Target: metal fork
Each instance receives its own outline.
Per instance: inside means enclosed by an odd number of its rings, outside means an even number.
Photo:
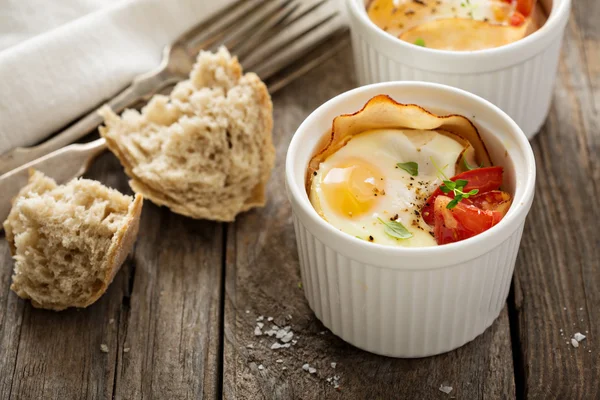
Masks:
[[[59,183],[63,183],[84,174],[92,164],[95,158],[107,149],[105,139],[101,138],[88,143],[69,145],[18,167],[0,176],[0,222],[6,219],[11,207],[11,200],[28,181],[29,170],[33,168],[41,171],[52,177]],[[276,62],[257,65],[259,76],[266,80],[269,92],[273,94],[307,72],[311,70],[342,49],[348,44],[347,28],[341,27],[331,32],[319,35],[313,40],[291,53],[290,58],[282,57],[275,58]],[[178,80],[171,80],[152,92],[157,92],[167,87]],[[298,33],[291,36],[297,40]],[[150,96],[146,96],[141,100],[148,100]]]
[[[274,74],[298,60],[312,46],[317,44],[336,26],[336,12],[330,12],[320,19],[317,10],[323,11],[322,6],[330,0],[320,0],[307,5],[298,0],[237,0],[237,1],[182,35],[172,44],[165,47],[161,64],[155,69],[135,78],[131,84],[107,103],[117,113],[141,101],[148,100],[151,96],[165,87],[187,78],[200,50],[213,50],[224,44],[232,54],[237,54],[244,69],[256,72],[263,81],[268,81]],[[76,141],[93,131],[103,122],[102,118],[95,110],[71,126],[39,145],[25,148],[19,147],[0,156],[0,175],[26,164]],[[303,42],[300,51],[291,47],[299,42]]]

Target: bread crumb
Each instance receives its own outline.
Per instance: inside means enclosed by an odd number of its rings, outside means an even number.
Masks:
[[[106,344],[102,344],[101,343],[100,348],[103,353],[108,353],[109,351],[108,346]]]

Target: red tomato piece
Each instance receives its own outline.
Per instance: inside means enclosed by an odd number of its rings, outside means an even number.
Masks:
[[[460,179],[468,180],[468,183],[462,191],[467,192],[477,188],[481,194],[489,191],[498,189],[502,183],[503,166],[494,166],[492,167],[488,167],[475,169],[461,173],[449,179],[453,181]],[[421,211],[423,220],[430,226],[434,226],[434,216],[433,214],[434,204],[437,197],[444,194],[439,187],[438,187],[426,202]],[[445,195],[451,198],[454,198],[454,194],[451,192]]]
[[[510,18],[510,22],[509,20],[511,26],[519,27],[520,26],[525,22],[525,18],[523,14],[516,10]]]
[[[497,190],[487,192],[478,194],[467,199],[464,199],[463,202],[484,210],[500,212],[503,217],[507,213],[512,201],[512,197],[509,193]]]
[[[521,15],[522,16],[526,17],[530,15],[535,4],[535,0],[516,0],[517,5],[516,9]],[[512,4],[515,0],[502,0],[503,2]]]
[[[489,229],[495,225],[501,220],[503,216],[500,212],[494,211],[483,210],[471,205],[460,203],[455,207],[451,209],[447,209],[447,205],[452,199],[446,196],[438,196],[435,201],[434,211],[435,217],[434,235],[437,243],[440,245],[456,242],[470,238],[479,234]]]

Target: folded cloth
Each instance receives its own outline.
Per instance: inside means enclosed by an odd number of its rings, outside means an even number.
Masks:
[[[160,61],[163,47],[188,29],[232,1],[184,0],[64,0],[56,1],[20,0],[1,5],[0,13],[0,115],[0,154],[18,146],[32,145],[44,139],[50,134],[110,97],[129,84],[136,75],[154,68]]]

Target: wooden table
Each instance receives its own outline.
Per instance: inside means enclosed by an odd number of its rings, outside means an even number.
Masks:
[[[134,251],[107,292],[98,302],[85,310],[70,310],[58,313],[34,309],[9,290],[12,263],[5,240],[0,245],[0,399],[190,398],[267,399],[432,399],[521,398],[600,399],[600,195],[600,1],[576,0],[566,35],[550,118],[532,143],[538,164],[537,194],[525,229],[509,301],[497,321],[483,335],[454,352],[424,359],[404,360],[379,357],[351,347],[325,329],[309,309],[301,288],[295,240],[283,184],[285,152],[296,127],[314,109],[333,96],[356,86],[350,48],[274,96],[277,162],[268,190],[268,207],[241,215],[234,224],[220,224],[181,217],[147,202],[144,207],[139,238]],[[270,350],[270,339],[253,335],[258,316],[264,316],[264,324],[290,325],[298,342],[288,349]],[[96,162],[88,176],[130,193],[125,176],[113,155],[107,153]],[[570,339],[576,331],[588,336],[577,349],[570,345]],[[318,370],[312,375],[301,368],[306,362]],[[326,379],[339,376],[339,391]],[[438,390],[441,384],[454,388],[449,395]],[[108,353],[101,351],[101,344],[107,344]]]

